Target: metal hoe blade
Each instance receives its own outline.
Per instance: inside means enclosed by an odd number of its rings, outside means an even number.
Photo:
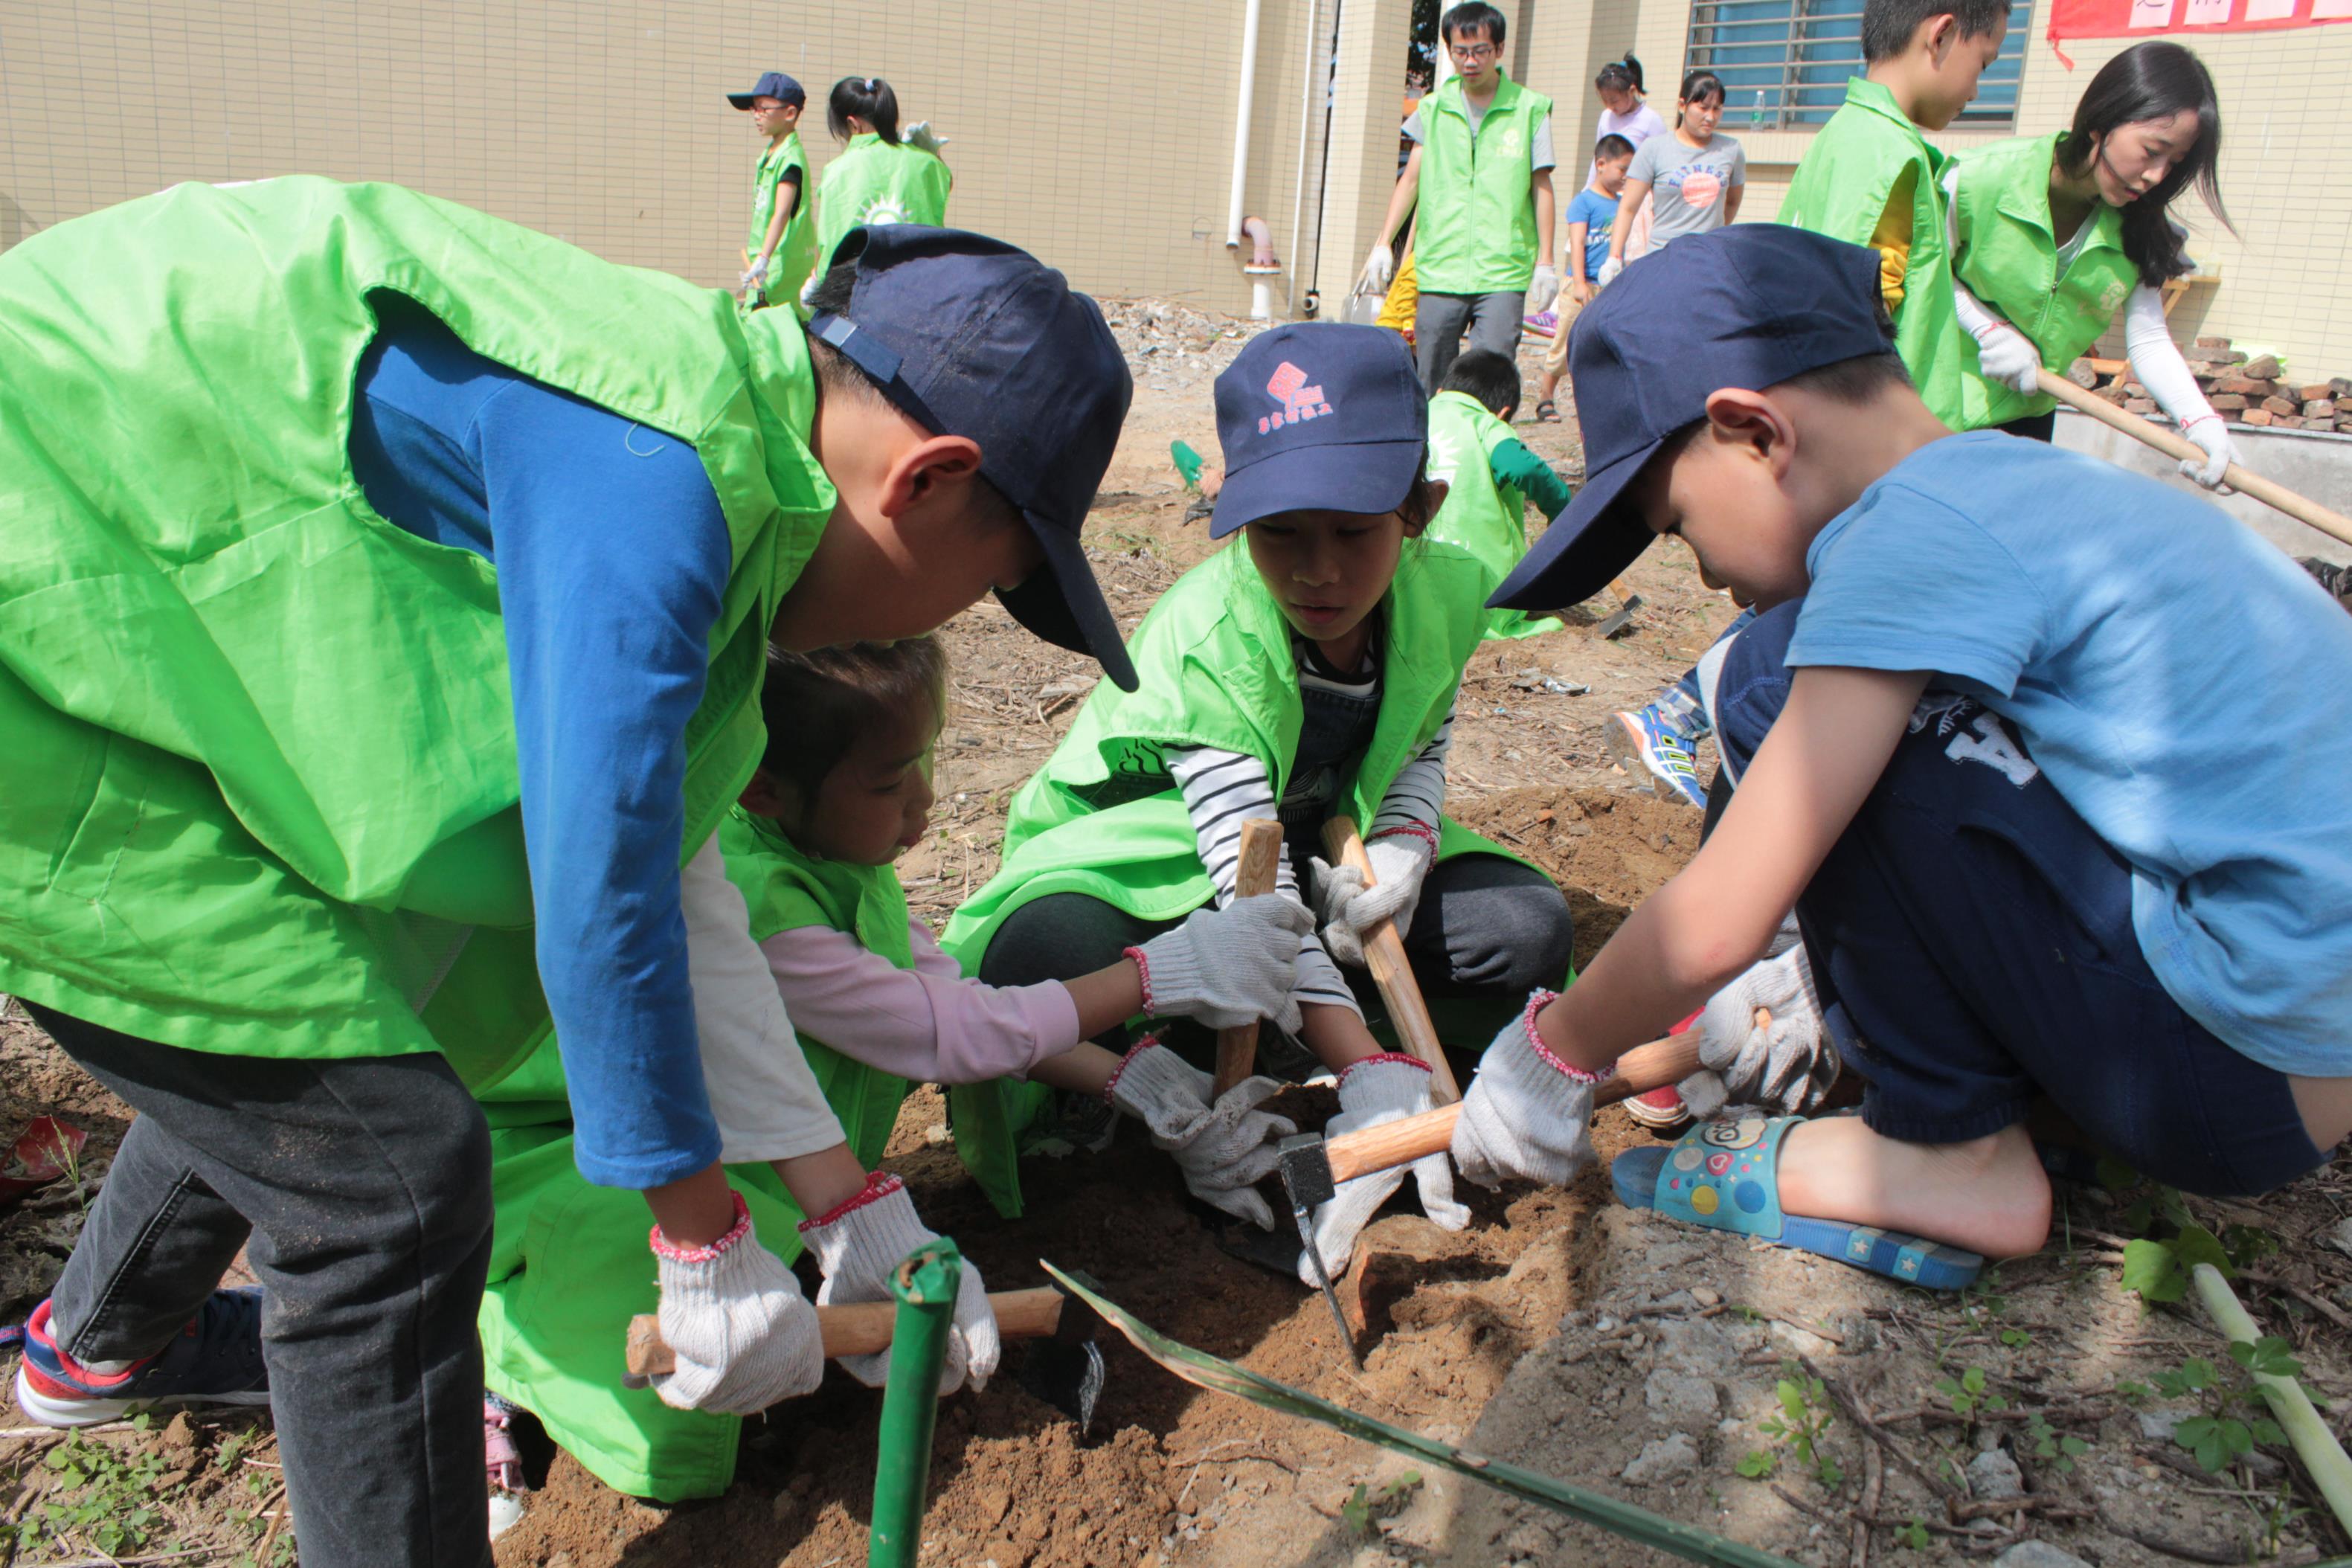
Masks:
[[[1329,1279],[1313,1233],[1312,1208],[1315,1204],[1329,1200],[1334,1194],[1328,1161],[1323,1154],[1323,1138],[1315,1134],[1298,1134],[1278,1144],[1279,1168],[1306,1255],[1352,1363],[1360,1370],[1363,1364],[1356,1342]]]

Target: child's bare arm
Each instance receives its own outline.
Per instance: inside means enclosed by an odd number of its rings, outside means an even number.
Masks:
[[[1652,182],[1628,179],[1621,194],[1619,211],[1621,220],[1613,225],[1610,241],[1609,258],[1622,263],[1633,216],[1639,213],[1642,204],[1651,195]]]
[[[1029,1080],[1055,1088],[1101,1096],[1107,1089],[1120,1062],[1120,1056],[1084,1039],[1071,1050],[1040,1060],[1028,1075]]]
[[[1885,767],[1928,675],[1814,666],[1797,670],[1786,705],[1745,773],[1722,820],[1689,867],[1634,911],[1570,989],[1542,1010],[1537,1024],[1546,1045],[1571,1065],[1596,1069],[1686,1016],[1762,953],[1772,933],[1850,823]]]
[[[1301,1038],[1320,1062],[1336,1072],[1365,1058],[1379,1054],[1381,1049],[1360,1014],[1346,1007],[1319,1005],[1303,1005]]]

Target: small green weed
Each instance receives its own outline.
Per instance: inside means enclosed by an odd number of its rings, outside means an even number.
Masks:
[[[2074,1468],[2074,1461],[2088,1452],[2090,1446],[2086,1440],[2071,1435],[2062,1435],[2053,1428],[2040,1410],[2030,1413],[2026,1429],[2026,1439],[2034,1457],[2062,1473],[2071,1473]]]
[[[2179,1422],[2172,1441],[2189,1450],[2208,1473],[2220,1473],[2252,1451],[2256,1445],[2284,1445],[2285,1435],[2269,1415],[2251,1379],[2254,1373],[2291,1378],[2302,1371],[2287,1340],[2268,1335],[2252,1344],[2232,1342],[2228,1349],[2238,1373],[2233,1376],[2205,1358],[2188,1358],[2177,1368],[2153,1375],[2154,1391],[2169,1399],[2195,1398],[2206,1407],[2201,1414]]]
[[[1377,1531],[1377,1521],[1402,1510],[1408,1504],[1412,1492],[1423,1484],[1419,1471],[1409,1471],[1375,1490],[1369,1490],[1365,1483],[1359,1482],[1340,1507],[1341,1517],[1360,1539],[1370,1539]]]
[[[1972,1420],[1977,1411],[2000,1412],[2007,1408],[2008,1401],[2000,1394],[1988,1390],[1986,1374],[1981,1368],[1969,1367],[1957,1376],[1937,1379],[1932,1386],[1944,1395],[1954,1414]]]
[[[93,1437],[77,1436],[52,1449],[42,1462],[51,1478],[51,1486],[25,1513],[12,1529],[16,1552],[73,1550],[90,1547],[106,1555],[132,1552],[154,1543],[164,1521],[155,1483],[169,1467],[162,1454],[150,1450],[120,1450]],[[147,1417],[140,1416],[132,1423],[144,1431]]]
[[[1783,1376],[1775,1385],[1780,1411],[1759,1424],[1759,1431],[1809,1467],[1823,1488],[1833,1490],[1843,1486],[1843,1471],[1838,1462],[1822,1448],[1822,1439],[1834,1421],[1828,1408],[1827,1393],[1821,1380],[1801,1376]],[[1743,1458],[1734,1468],[1746,1479],[1759,1479],[1772,1472],[1779,1458],[1769,1450],[1757,1450]]]
[[[1914,1516],[1895,1532],[1896,1544],[1903,1549],[1916,1552],[1926,1552],[1929,1543],[1929,1535],[1923,1522]]]

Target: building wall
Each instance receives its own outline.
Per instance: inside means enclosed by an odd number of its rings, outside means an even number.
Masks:
[[[875,72],[893,81],[908,121],[929,118],[947,137],[957,184],[950,221],[1020,242],[1098,293],[1169,296],[1238,314],[1250,289],[1224,243],[1237,90],[1243,0],[1106,0],[1087,7],[1034,0],[865,0],[858,4],[722,0],[0,0],[0,249],[47,225],[174,184],[303,172],[404,183],[562,236],[617,261],[662,268],[714,286],[734,280],[758,139],[723,98],[770,68],[790,71],[811,92],[802,136],[819,171],[835,149],[824,125],[824,94],[840,75]],[[1278,254],[1290,260],[1302,119],[1310,133],[1304,184],[1310,205],[1320,179],[1321,83],[1307,79],[1307,0],[1263,0],[1245,208],[1271,221]],[[1408,0],[1350,0],[1359,33],[1390,12],[1397,33],[1385,78],[1401,78]],[[1369,105],[1371,54],[1367,40],[1356,91]],[[1334,0],[1318,0],[1327,37]],[[1311,250],[1314,213],[1300,225]]]

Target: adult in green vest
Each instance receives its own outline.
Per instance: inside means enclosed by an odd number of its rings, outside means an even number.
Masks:
[[[307,1562],[476,1562],[486,1552],[478,1308],[490,1243],[488,1128],[467,1089],[492,1084],[556,1028],[579,1129],[573,1157],[592,1182],[642,1191],[656,1220],[664,1332],[683,1355],[672,1402],[743,1410],[814,1384],[821,1363],[812,1310],[735,1205],[698,1061],[705,961],[758,955],[742,923],[689,918],[722,877],[711,832],[761,756],[764,647],[916,634],[996,585],[1028,624],[1107,650],[1115,675],[1132,679],[1076,534],[1123,419],[1129,381],[1099,313],[1025,254],[980,237],[905,227],[845,246],[812,344],[796,321],[399,187],[292,177],[225,188],[189,184],[50,228],[0,257],[0,319],[12,344],[0,415],[10,525],[0,537],[0,985],[139,1113],[52,1299],[37,1308],[16,1394],[28,1416],[67,1426],[161,1403],[272,1402]],[[828,1113],[808,1119],[810,1193],[859,1190],[865,1177]],[[214,1292],[242,1245],[268,1295]],[[972,301],[985,334],[939,322],[947,296]],[[920,1224],[870,1205],[852,1228]]]
[[[1429,407],[1430,477],[1446,484],[1445,500],[1429,525],[1426,537],[1458,546],[1480,561],[1498,585],[1527,554],[1525,508],[1532,501],[1547,520],[1569,507],[1573,494],[1549,466],[1512,435],[1510,424],[1522,391],[1516,364],[1485,350],[1470,350],[1457,358]],[[1498,607],[1487,611],[1486,640],[1521,638],[1556,630],[1563,625],[1558,617]]]
[[[1445,759],[1461,671],[1484,631],[1488,571],[1468,553],[1423,537],[1444,489],[1426,477],[1427,410],[1411,359],[1397,336],[1375,326],[1282,325],[1254,340],[1215,383],[1225,475],[1210,528],[1213,538],[1246,529],[1245,546],[1214,554],[1169,589],[1132,637],[1131,654],[1149,677],[1132,695],[1097,689],[1055,753],[1013,801],[1000,871],[950,921],[944,945],[990,984],[1018,984],[1087,971],[1235,890],[1240,830],[1248,819],[1279,819],[1287,847],[1276,874],[1277,897],[1314,892],[1323,932],[1300,939],[1297,990],[1305,1047],[1339,1076],[1338,1131],[1412,1112],[1429,1104],[1427,1068],[1377,1046],[1345,968],[1362,973],[1364,933],[1392,918],[1426,995],[1492,1014],[1515,1010],[1531,987],[1565,982],[1573,936],[1565,900],[1548,878],[1443,816]],[[1358,1231],[1404,1177],[1393,1172],[1349,1184],[1317,1218],[1318,1247],[1333,1272],[1344,1267]],[[1363,825],[1372,878],[1322,862],[1322,826],[1340,813]],[[1424,1210],[1442,1226],[1466,1223],[1443,1159],[1415,1166]],[[1170,1032],[1171,1042],[1196,1049],[1207,1042]]]
[[[2237,456],[2225,423],[2204,397],[2168,328],[2160,289],[2165,282],[2193,268],[2168,207],[2192,184],[2226,226],[2215,174],[2222,127],[2210,75],[2191,50],[2168,41],[2148,39],[2116,56],[2090,81],[2068,131],[1994,143],[1956,162],[1944,174],[1956,310],[1976,350],[1963,355],[1963,428],[1996,427],[2044,441],[2052,438],[2056,400],[2040,389],[2040,371],[2063,372],[2108,330],[2121,309],[2132,375],[2205,455],[2180,464],[2180,471],[2212,489]]]
[[[744,269],[738,284],[748,305],[792,302],[797,309],[800,294],[813,269],[816,250],[813,194],[797,124],[805,105],[805,92],[795,79],[782,72],[766,71],[750,91],[726,95],[733,108],[751,113],[754,125],[768,142],[756,166],[752,213],[743,254]]]
[[[899,131],[899,105],[890,83],[877,77],[845,77],[835,83],[829,95],[827,122],[835,140],[846,144],[821,173],[817,211],[819,255],[829,257],[841,237],[855,228],[901,223],[943,225],[953,177],[939,153],[945,141],[933,133],[927,121]]]
[[[1273,1217],[1249,1185],[1270,1172],[1289,1122],[1256,1109],[1281,1086],[1259,1078],[1210,1104],[1206,1077],[1149,1043],[1121,1058],[1081,1040],[1151,1004],[1213,1026],[1280,1015],[1290,1002],[1297,937],[1311,924],[1303,910],[1269,900],[1205,912],[1097,974],[1008,992],[966,978],[909,910],[893,862],[923,837],[933,798],[929,760],[946,709],[946,663],[936,640],[929,637],[801,653],[772,652],[761,699],[772,741],[759,772],[719,831],[729,877],[749,907],[749,926],[828,1099],[862,1159],[878,1159],[910,1080],[950,1084],[951,1097],[1009,1075],[1088,1092],[1143,1121],[1203,1200],[1269,1227]],[[654,1283],[641,1268],[642,1229],[621,1195],[584,1182],[565,1152],[571,1118],[551,1052],[544,1064],[553,1080],[491,1105],[499,1215],[482,1331],[491,1389],[538,1415],[554,1439],[614,1488],[671,1502],[719,1493],[733,1475],[738,1416],[673,1409],[651,1394],[614,1386],[613,1325],[654,1307]],[[719,1113],[730,1177],[768,1236],[811,1234],[829,1278],[822,1303],[869,1299],[837,1291],[825,1226],[809,1226],[763,1156],[774,1136],[790,1142],[794,1106],[774,1091],[772,1050],[726,1036],[708,1043],[704,1066]],[[951,1334],[945,1387],[985,1379],[994,1347]],[[887,1375],[887,1356],[847,1361],[852,1374],[877,1384]],[[971,1131],[971,1103],[951,1100],[950,1120],[961,1145]]]
[[[1979,75],[1999,53],[2008,29],[2008,0],[1867,0],[1861,26],[1865,75],[1848,81],[1845,102],[1814,136],[1782,199],[1778,221],[1874,248],[1880,253],[1882,295],[1895,322],[1896,348],[1928,408],[1948,425],[1962,428],[1961,378],[1965,345],[1953,310],[1940,177],[1947,156],[1925,142],[1922,132],[1942,130],[1975,97]]]
[[[1468,331],[1472,345],[1516,358],[1525,315],[1548,310],[1558,295],[1550,100],[1507,79],[1499,63],[1507,28],[1502,12],[1481,0],[1471,0],[1444,12],[1442,38],[1457,73],[1423,100],[1403,125],[1403,134],[1415,143],[1394,189],[1359,289],[1384,292],[1394,267],[1391,242],[1418,201],[1413,251],[1419,288],[1413,342],[1424,390],[1433,394]]]

